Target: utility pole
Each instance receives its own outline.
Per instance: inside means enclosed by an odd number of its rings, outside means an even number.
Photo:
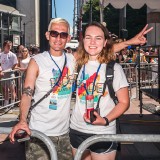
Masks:
[[[26,28],[24,27],[26,27],[26,23],[23,23],[23,28],[24,32],[23,37],[23,44],[25,47],[25,32]]]
[[[8,40],[10,40],[10,13],[8,13]]]
[[[78,23],[77,27],[78,25],[77,30],[78,40],[80,41],[82,38],[82,14],[83,0],[77,0],[77,16],[78,14],[77,21],[77,25]]]
[[[126,39],[128,36],[128,32],[126,28],[126,5],[124,8],[120,9],[120,15],[119,19],[120,17],[119,22],[119,37],[123,39]]]
[[[56,0],[54,0],[54,8],[55,14],[55,18],[57,18],[56,5]]]
[[[104,0],[100,0],[99,2],[100,12],[100,23],[102,24],[104,20],[104,14],[103,16],[104,6]]]
[[[90,22],[92,22],[92,0],[90,0],[90,4],[89,2],[90,6]]]
[[[78,15],[77,16],[78,12],[77,9],[78,7],[77,0],[74,0],[74,10],[73,23],[73,38],[76,38],[77,36],[77,31],[78,17],[77,19]]]

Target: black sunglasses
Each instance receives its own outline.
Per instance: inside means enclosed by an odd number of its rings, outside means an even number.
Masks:
[[[54,30],[50,30],[52,31],[49,31],[51,36],[54,37],[58,37],[59,34],[60,36],[60,38],[65,39],[68,37],[68,33],[66,32],[62,32],[60,33]]]

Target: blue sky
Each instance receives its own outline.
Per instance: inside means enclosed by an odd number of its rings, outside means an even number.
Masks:
[[[60,17],[65,19],[69,22],[71,27],[73,27],[73,15],[74,11],[73,13],[74,7],[74,0],[55,0],[56,4],[56,7],[57,17]],[[52,18],[55,18],[54,1],[54,0],[52,0]]]

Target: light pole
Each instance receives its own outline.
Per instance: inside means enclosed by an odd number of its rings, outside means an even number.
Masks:
[[[23,45],[25,46],[26,41],[25,43],[25,37],[26,25],[31,22],[34,22],[31,20],[27,22],[24,22],[23,25],[23,33],[24,31],[23,36]]]
[[[90,22],[92,22],[92,0],[90,0],[90,4],[89,2],[90,6]]]
[[[56,0],[54,0],[54,8],[55,14],[55,18],[57,18],[56,5]]]
[[[26,23],[23,23],[23,32],[24,30],[23,37],[23,44],[25,47],[25,27]]]

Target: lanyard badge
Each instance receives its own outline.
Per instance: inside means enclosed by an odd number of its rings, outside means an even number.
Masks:
[[[58,93],[51,92],[50,94],[49,109],[56,110],[57,110],[58,95]],[[54,90],[55,87],[58,86],[59,83],[62,76],[62,74],[64,70],[66,64],[67,58],[66,59],[66,54],[63,55],[65,55],[65,59],[62,71],[61,70],[57,63],[55,61],[52,57],[50,53],[49,54],[51,59],[57,67],[59,71],[60,75],[59,74],[59,78],[57,78],[57,82],[53,85],[52,89]],[[57,77],[57,75],[52,75],[55,76]],[[53,73],[53,70],[52,71]]]
[[[57,110],[57,106],[58,94],[56,94],[52,92],[51,94],[50,92],[50,100],[49,105],[49,109],[56,110]]]

